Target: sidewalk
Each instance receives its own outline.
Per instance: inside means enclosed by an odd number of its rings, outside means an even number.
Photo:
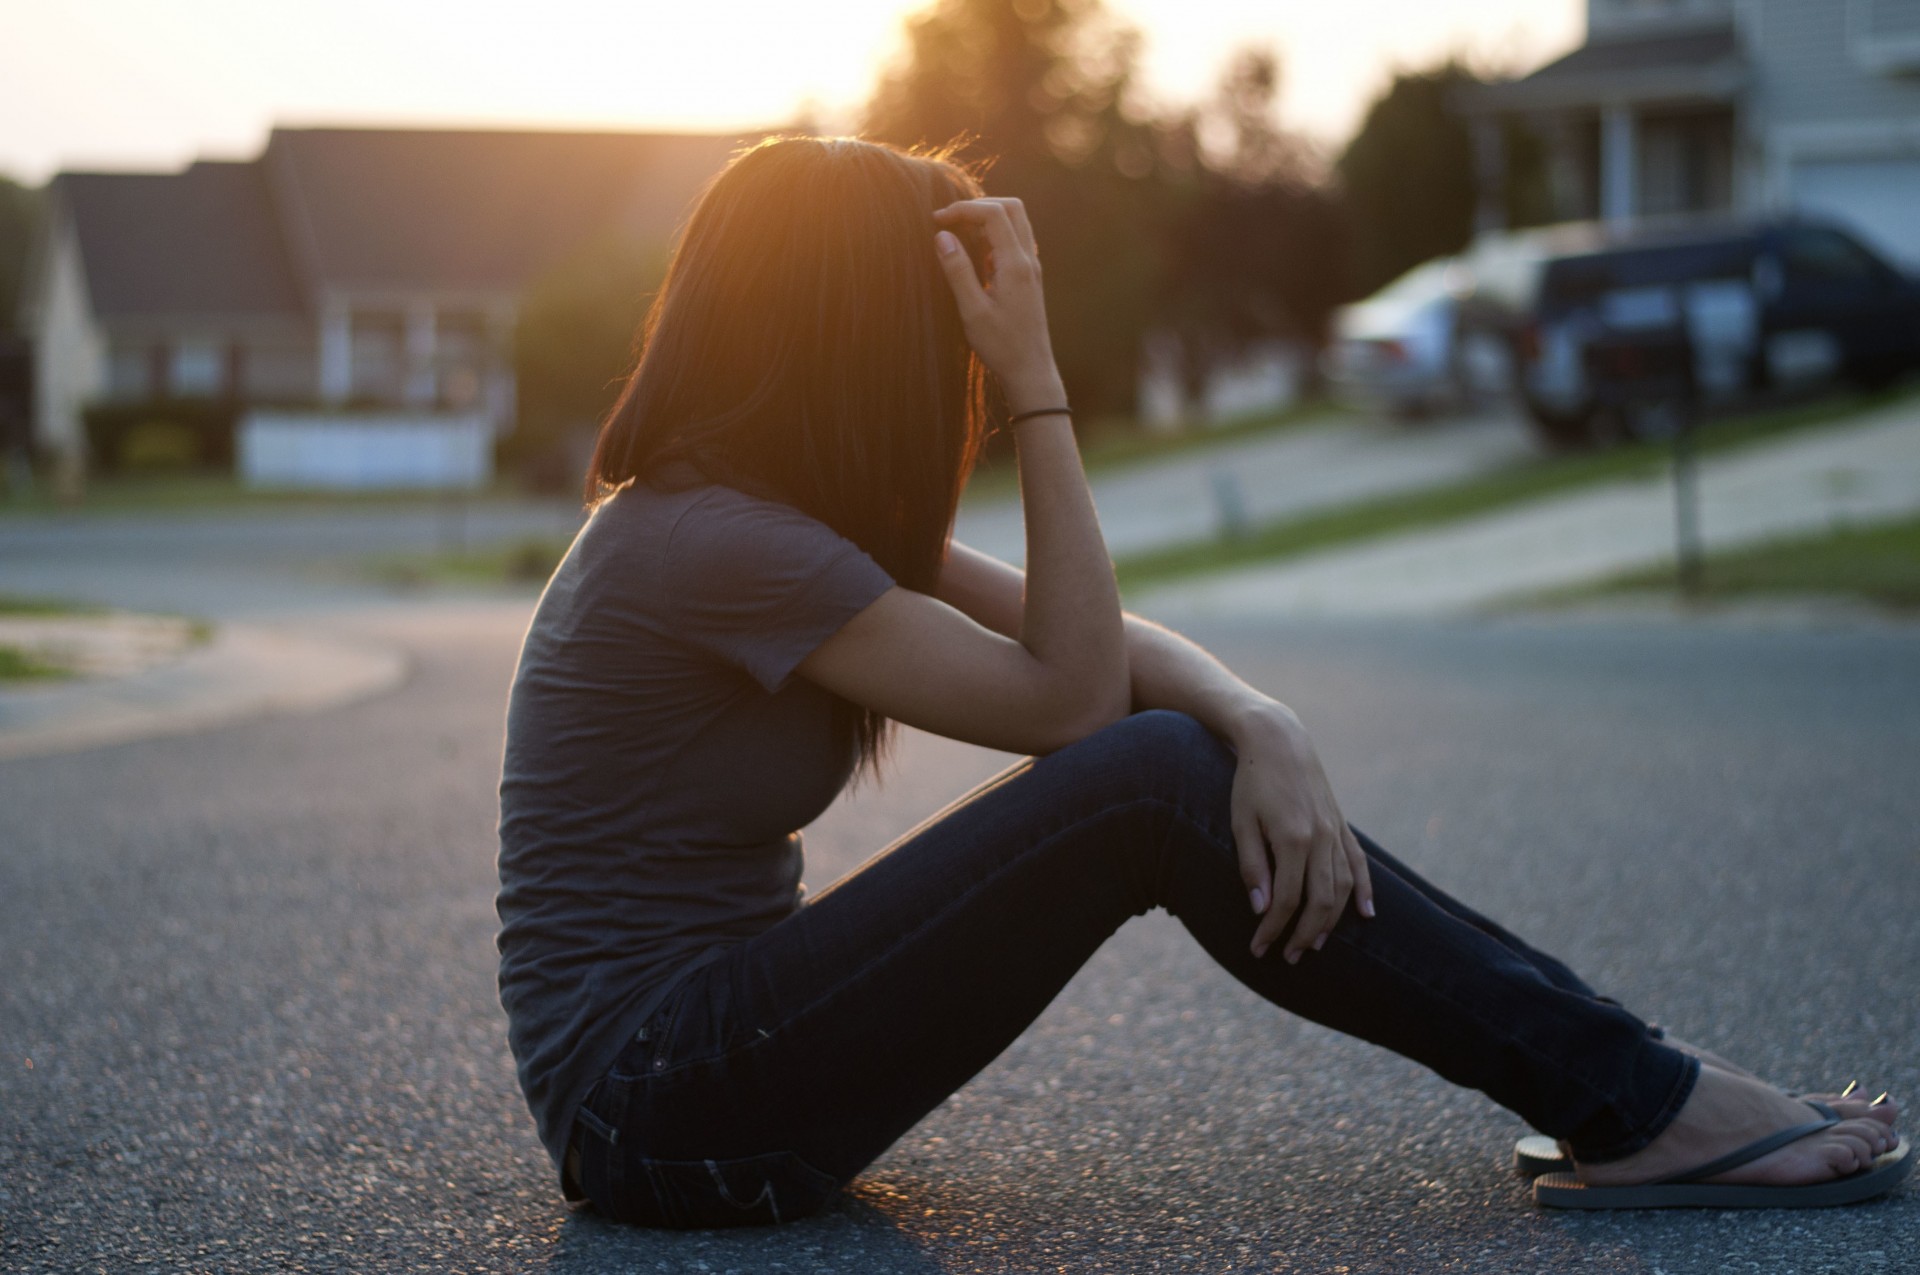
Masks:
[[[370,696],[399,685],[407,673],[407,660],[397,649],[285,629],[223,622],[208,641],[174,658],[120,675],[0,688],[0,759],[59,752],[207,728],[269,713],[313,711]]]
[[[1670,477],[1611,485],[1458,523],[1261,566],[1248,566],[1144,589],[1126,600],[1129,608],[1146,613],[1249,617],[1453,615],[1474,612],[1506,599],[1671,561],[1674,549],[1674,496]],[[1701,535],[1709,551],[1920,512],[1920,405],[1905,401],[1857,422],[1700,462]]]

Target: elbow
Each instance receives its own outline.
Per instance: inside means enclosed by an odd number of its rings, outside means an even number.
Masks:
[[[1118,687],[1107,686],[1101,694],[1089,697],[1078,707],[1078,711],[1064,715],[1058,741],[1053,747],[1061,747],[1087,737],[1129,716],[1132,711],[1131,685],[1123,680]]]

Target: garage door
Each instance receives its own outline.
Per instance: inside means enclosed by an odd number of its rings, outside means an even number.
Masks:
[[[1920,269],[1920,157],[1895,159],[1799,162],[1793,166],[1790,189],[1793,203],[1803,211],[1829,216],[1848,225],[1886,253],[1901,260],[1909,269]]]

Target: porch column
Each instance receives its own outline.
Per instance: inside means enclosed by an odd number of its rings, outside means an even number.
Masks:
[[[329,300],[321,310],[319,329],[318,386],[320,399],[327,404],[343,404],[352,394],[352,351],[351,310],[342,300]]]
[[[438,391],[435,358],[437,342],[436,308],[429,302],[416,302],[408,306],[406,317],[405,346],[405,399],[412,406],[432,406],[436,400]]]
[[[1603,108],[1601,117],[1600,210],[1602,219],[1610,223],[1625,223],[1636,217],[1638,200],[1636,185],[1638,160],[1635,116],[1632,107],[1624,105],[1610,105]]]

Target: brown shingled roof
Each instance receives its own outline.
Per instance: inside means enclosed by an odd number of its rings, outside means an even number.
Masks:
[[[583,133],[401,129],[275,129],[264,158],[297,266],[310,286],[516,292],[581,241],[610,229],[664,241],[671,236],[699,188],[724,166],[734,147],[755,139],[744,135]]]
[[[79,236],[93,308],[101,317],[219,315],[226,316],[299,315],[304,308],[258,163],[200,162],[177,174],[62,173],[56,180],[56,197],[68,207]]]

